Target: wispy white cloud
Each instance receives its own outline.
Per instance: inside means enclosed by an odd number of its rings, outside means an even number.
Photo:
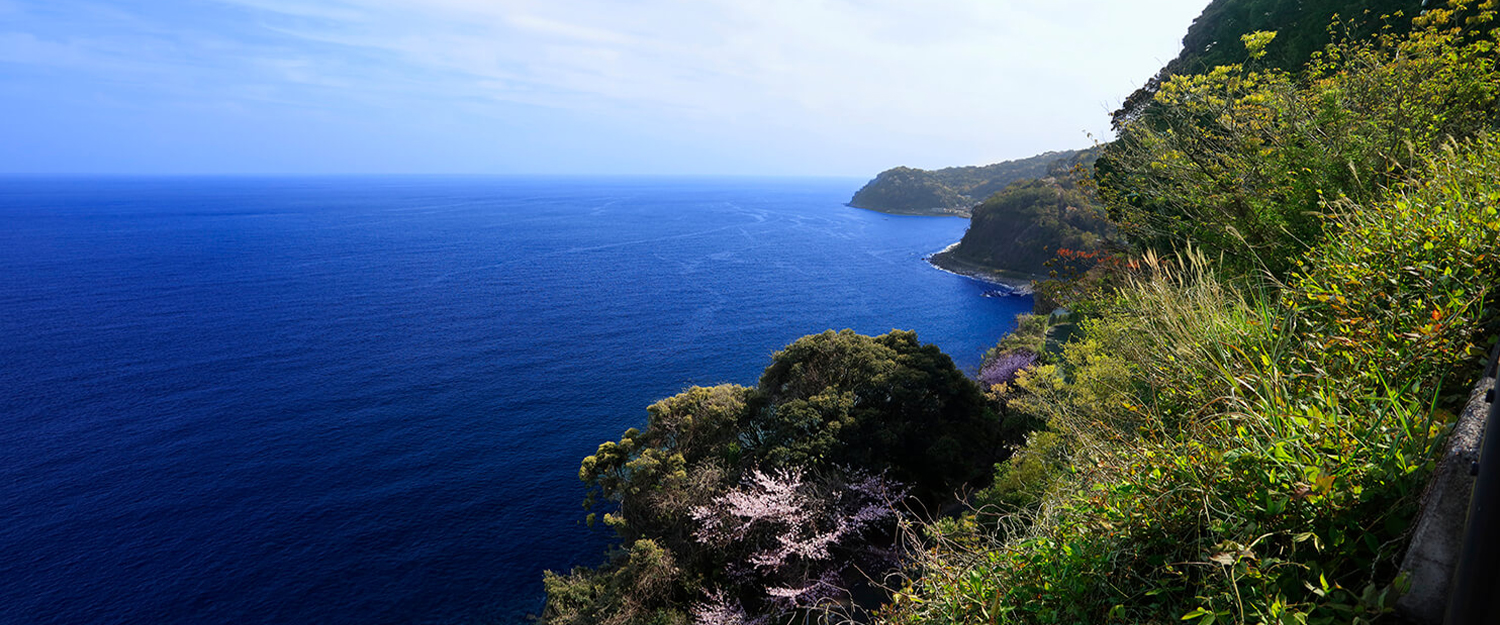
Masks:
[[[1084,144],[1084,132],[1105,133],[1109,110],[1175,53],[1183,30],[1208,0],[1106,1],[910,0],[459,0],[221,0],[124,7],[85,0],[28,3],[0,0],[0,9],[23,14],[0,28],[0,63],[109,71],[111,80],[161,83],[162,94],[187,101],[264,102],[351,117],[360,110],[397,109],[411,120],[463,117],[463,124],[517,123],[517,106],[554,112],[541,117],[616,130],[620,137],[657,137],[665,144],[751,154],[735,163],[791,161],[837,173],[863,172],[899,163],[932,166],[985,162]]]
[[[1064,1],[1037,3],[951,0],[917,3],[882,0],[650,0],[628,3],[598,0],[551,2],[472,0],[349,0],[334,5],[283,0],[228,0],[261,11],[279,32],[312,41],[386,53],[407,63],[461,78],[444,87],[485,97],[570,109],[624,108],[661,111],[662,123],[732,124],[824,133],[834,138],[877,132],[961,147],[960,151],[1013,157],[1041,147],[1065,147],[1084,143],[1083,130],[1104,130],[1107,110],[1175,53],[1175,42],[1203,0],[1164,0],[1158,4]],[[276,24],[277,18],[297,18],[294,23]]]
[[[0,33],[0,62],[29,65],[93,66],[96,60],[86,47],[74,44],[43,40],[29,33]]]

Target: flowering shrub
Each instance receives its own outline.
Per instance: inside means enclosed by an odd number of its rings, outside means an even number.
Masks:
[[[1024,349],[1017,349],[1003,353],[985,363],[978,375],[978,381],[986,388],[999,384],[1007,384],[1013,381],[1019,371],[1034,364],[1038,361],[1037,353]]]
[[[770,616],[751,617],[740,603],[721,590],[714,590],[706,593],[707,597],[704,601],[695,604],[692,610],[695,625],[765,625],[771,622]]]
[[[813,609],[848,600],[848,587],[857,582],[856,567],[874,564],[889,566],[890,551],[871,538],[878,535],[889,536],[897,516],[896,506],[905,496],[905,488],[883,476],[850,471],[847,476],[808,481],[800,468],[771,471],[752,470],[740,486],[714,498],[710,503],[694,508],[692,515],[699,525],[694,535],[703,546],[733,555],[728,564],[727,576],[743,599],[760,604],[762,613],[777,614],[799,609]],[[708,614],[726,604],[722,588],[695,611]]]
[[[622,542],[604,566],[545,576],[548,601],[540,620],[549,625],[732,623],[750,624],[768,615],[790,615],[809,610],[859,610],[853,599],[866,574],[878,577],[896,567],[890,546],[897,504],[907,496],[926,505],[937,505],[957,489],[981,480],[1004,447],[1000,423],[981,390],[936,347],[919,343],[914,332],[896,331],[872,338],[846,330],[803,337],[776,354],[755,389],[731,385],[692,389],[651,405],[645,431],[632,428],[581,461],[579,477],[590,488],[586,506],[606,504],[603,521],[618,533]]]

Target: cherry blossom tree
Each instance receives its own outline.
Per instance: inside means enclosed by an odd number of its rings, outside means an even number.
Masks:
[[[714,590],[694,611],[700,625],[719,625],[754,622],[736,598],[746,600],[764,616],[804,609],[817,609],[848,601],[850,584],[857,582],[861,567],[890,565],[890,552],[878,543],[888,536],[897,518],[897,505],[906,497],[906,487],[883,476],[845,469],[814,478],[798,467],[770,471],[752,470],[738,486],[691,511],[698,527],[694,538],[702,545],[737,555],[728,564],[727,576],[735,588]]]

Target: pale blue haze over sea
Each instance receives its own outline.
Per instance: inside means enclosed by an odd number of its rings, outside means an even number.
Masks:
[[[1031,300],[980,297],[987,285],[930,268],[921,258],[959,239],[966,220],[889,216],[842,205],[862,181],[846,179],[346,178],[0,178],[0,623],[510,623],[541,605],[540,571],[599,563],[610,534],[582,527],[577,461],[628,427],[644,425],[646,404],[694,384],[753,383],[773,351],[804,334],[846,327],[865,333],[912,328],[972,372],[983,350],[1006,332]]]

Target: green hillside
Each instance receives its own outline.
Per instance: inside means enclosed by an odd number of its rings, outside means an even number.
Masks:
[[[1264,56],[1255,60],[1257,66],[1286,69],[1300,68],[1337,37],[1361,39],[1383,30],[1398,33],[1409,31],[1411,18],[1420,15],[1423,0],[1214,0],[1190,26],[1182,41],[1182,51],[1143,86],[1127,98],[1113,116],[1115,128],[1138,115],[1149,104],[1162,83],[1172,76],[1203,73],[1217,66],[1245,62],[1249,59],[1239,39],[1244,35],[1259,31],[1275,31],[1279,34],[1264,50]]]
[[[937,170],[927,170],[899,167],[884,171],[855,193],[849,204],[854,207],[900,214],[968,215],[971,207],[1018,179],[1044,177],[1055,162],[1074,157],[1078,151],[1049,152],[1028,158],[981,166],[951,167]]]
[[[1075,153],[1072,157],[1054,162],[1046,177],[1015,180],[973,209],[969,227],[959,245],[932,260],[941,266],[954,260],[964,264],[1016,275],[1040,275],[1048,273],[1048,263],[1062,250],[1091,254],[1100,252],[1116,230],[1091,190],[1089,169],[1099,152],[1095,149]]]

